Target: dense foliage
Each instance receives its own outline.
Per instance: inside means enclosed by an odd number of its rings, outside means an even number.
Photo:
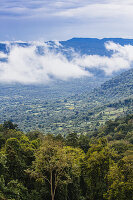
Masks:
[[[91,134],[93,135],[88,135],[73,133],[69,133],[65,138],[61,134],[55,135],[49,134],[45,135],[37,131],[28,132],[26,135],[18,129],[17,125],[9,121],[5,122],[0,125],[0,200],[50,200],[122,200],[131,200],[133,188],[132,184],[133,154],[133,115],[127,115],[126,117],[118,118],[114,121],[107,121],[105,125]]]

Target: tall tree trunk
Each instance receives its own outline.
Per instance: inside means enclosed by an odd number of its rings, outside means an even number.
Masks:
[[[50,183],[51,185],[51,194],[52,200],[54,200],[54,195],[55,197],[53,190],[53,175],[51,171]]]

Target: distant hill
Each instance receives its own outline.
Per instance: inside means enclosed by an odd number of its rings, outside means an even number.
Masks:
[[[112,53],[111,51],[107,51],[105,47],[105,43],[109,41],[111,41],[118,44],[123,45],[121,46],[128,45],[133,45],[133,39],[129,39],[115,38],[105,38],[101,39],[93,38],[73,38],[71,39],[66,41],[62,41],[60,42],[63,46],[63,48],[72,48],[76,51],[82,53],[80,54],[96,55],[106,56],[110,56]]]

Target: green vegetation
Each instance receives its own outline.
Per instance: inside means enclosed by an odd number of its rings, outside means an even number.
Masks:
[[[61,134],[55,135],[50,134],[44,135],[38,131],[29,132],[26,134],[20,131],[16,125],[9,121],[5,122],[0,125],[0,200],[26,200],[30,199],[35,200],[101,200],[131,200],[133,188],[132,182],[133,168],[133,115],[128,115],[121,118],[116,118],[114,121],[110,120],[105,123],[106,124],[90,134],[82,135],[84,134],[70,133],[64,138]]]

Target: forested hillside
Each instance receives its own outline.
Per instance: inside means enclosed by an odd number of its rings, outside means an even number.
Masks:
[[[92,99],[96,98],[94,99],[103,103],[113,101],[123,100],[124,98],[128,98],[133,96],[133,69],[131,69],[115,77],[101,85],[101,87],[97,89],[94,89],[94,92],[92,94]]]
[[[133,115],[129,115],[123,118],[118,118],[114,121],[107,121],[106,124],[97,131],[93,132],[92,136],[88,135],[79,135],[75,133],[71,133],[64,137],[59,134],[56,136],[49,134],[44,136],[42,133],[35,131],[25,134],[19,130],[17,125],[9,121],[5,122],[0,125],[0,200],[26,200],[30,199],[35,200],[96,200],[131,200],[133,188],[132,182],[133,154]]]

